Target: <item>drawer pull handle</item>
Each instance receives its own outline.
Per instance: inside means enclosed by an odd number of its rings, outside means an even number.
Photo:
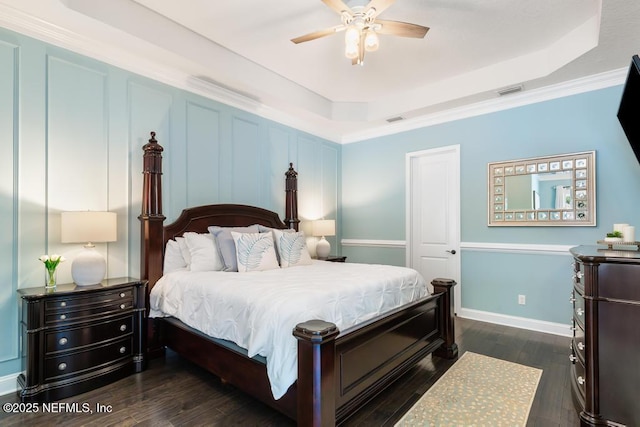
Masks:
[[[124,331],[122,332],[126,331],[127,327],[124,323],[123,325],[120,326],[120,331]]]
[[[122,292],[119,294],[121,298],[123,298],[127,295],[123,292]]]
[[[571,298],[570,298],[569,302],[572,303],[573,303],[577,300],[573,297]]]
[[[580,385],[584,385],[585,381],[585,380],[582,376],[578,376],[577,381]]]
[[[126,347],[122,346],[124,347],[121,347],[119,351],[120,351],[121,354],[124,354],[126,351]]]
[[[61,314],[63,315],[60,315],[60,320],[64,320],[66,319],[66,315],[65,314]]]
[[[58,369],[61,371],[65,370],[67,368],[67,364],[63,362],[58,365]]]
[[[574,362],[578,359],[572,354],[568,356],[570,357],[569,358],[571,362]]]
[[[576,312],[578,315],[579,316],[583,316],[584,312],[585,311],[581,308],[578,308],[576,311]]]
[[[120,307],[122,309],[123,309],[127,306],[125,304],[121,304]]]
[[[67,338],[63,337],[59,340],[59,344],[62,345],[66,345],[68,341]]]
[[[577,346],[579,350],[583,351],[585,348],[585,347],[583,343],[584,342],[578,342]]]
[[[578,271],[577,273],[576,271],[576,276],[578,279],[582,279],[583,275],[584,274],[580,271]]]
[[[65,301],[61,302],[60,306],[62,307],[66,307],[66,305],[67,305]]]

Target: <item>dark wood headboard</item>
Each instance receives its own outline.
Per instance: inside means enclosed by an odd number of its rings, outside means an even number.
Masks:
[[[148,280],[148,292],[162,275],[164,250],[167,241],[189,231],[204,233],[210,225],[227,226],[244,226],[259,224],[274,228],[290,228],[298,230],[299,220],[297,216],[297,173],[290,162],[286,174],[286,194],[285,221],[281,220],[277,213],[258,207],[235,204],[220,204],[199,206],[184,209],[178,218],[171,224],[164,226],[165,217],[162,212],[162,148],[155,138],[155,132],[151,132],[149,142],[143,146],[143,180],[142,211],[139,217],[141,224],[141,261],[140,271],[141,279]]]

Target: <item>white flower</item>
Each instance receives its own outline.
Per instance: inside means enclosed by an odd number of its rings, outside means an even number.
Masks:
[[[66,261],[64,260],[66,259],[62,256],[57,254],[52,254],[51,256],[47,255],[43,255],[39,257],[39,260],[45,264],[46,269],[50,271],[54,271],[60,262]]]

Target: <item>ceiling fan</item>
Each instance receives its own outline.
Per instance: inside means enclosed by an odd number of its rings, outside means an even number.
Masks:
[[[371,0],[368,4],[349,7],[341,0],[321,0],[341,16],[342,24],[314,32],[290,40],[296,44],[313,40],[340,32],[345,30],[345,56],[352,60],[352,64],[364,65],[364,53],[377,50],[379,46],[378,34],[392,35],[415,38],[423,38],[430,28],[419,25],[405,22],[376,19],[378,15],[393,4],[396,0]]]

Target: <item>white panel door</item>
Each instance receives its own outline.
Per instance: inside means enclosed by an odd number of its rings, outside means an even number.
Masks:
[[[459,284],[454,288],[455,310],[459,311],[461,304],[460,261],[459,247],[460,243],[460,208],[459,145],[411,153],[407,153],[407,257],[408,266],[420,272],[428,283],[435,278],[453,278]]]

